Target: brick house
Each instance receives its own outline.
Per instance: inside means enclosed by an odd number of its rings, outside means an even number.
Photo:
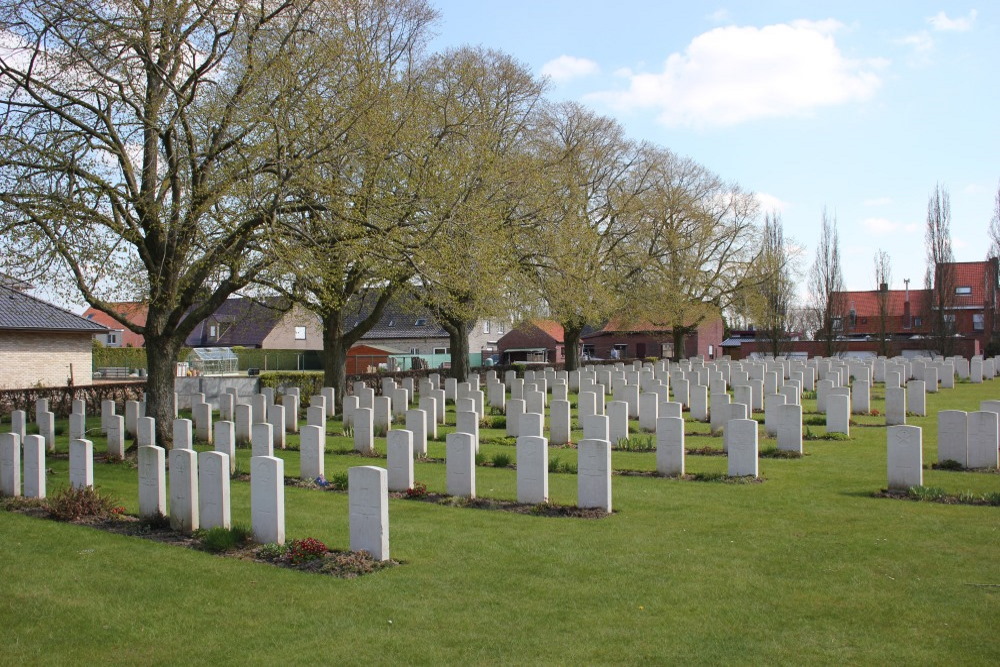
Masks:
[[[107,332],[105,327],[22,292],[23,286],[0,282],[0,388],[17,389],[44,386],[88,385],[92,383],[92,352],[94,335]]]
[[[619,358],[642,358],[646,357],[669,358],[674,356],[672,328],[647,322],[629,324],[613,318],[599,330],[582,336],[584,356],[600,359]],[[721,316],[706,318],[693,333],[685,336],[684,341],[685,348],[679,356],[684,357],[703,356],[706,360],[721,357],[724,327]]]
[[[564,330],[561,324],[552,320],[544,319],[534,319],[520,324],[499,339],[498,344],[501,365],[516,362],[534,362],[561,363],[565,362]]]

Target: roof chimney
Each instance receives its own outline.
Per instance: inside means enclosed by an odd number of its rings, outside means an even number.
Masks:
[[[881,283],[879,287],[879,291],[884,293],[889,291],[888,290],[888,284],[884,282],[882,283]]]

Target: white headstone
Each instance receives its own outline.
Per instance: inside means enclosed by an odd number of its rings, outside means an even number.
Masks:
[[[522,436],[517,439],[516,451],[517,463],[517,498],[520,503],[536,504],[548,502],[548,444],[545,438],[532,436]]]
[[[284,423],[283,427],[285,432],[290,433],[298,433],[299,396],[287,392],[282,398],[282,404],[284,408]]]
[[[138,447],[139,506],[139,516],[143,518],[152,518],[165,516],[167,511],[166,498],[165,449],[157,446]]]
[[[151,417],[139,417],[137,425],[137,444],[139,447],[156,445],[155,424],[155,419]]]
[[[0,433],[0,496],[8,496],[15,497],[21,495],[21,437],[15,433]]]
[[[191,420],[185,419],[175,419],[172,424],[173,446],[176,449],[192,449],[192,424]]]
[[[827,433],[841,433],[849,435],[850,431],[850,398],[842,394],[832,394],[827,397],[826,428]]]
[[[278,449],[286,449],[285,424],[285,407],[282,405],[273,404],[268,406],[268,422],[271,427],[273,446]]]
[[[758,477],[758,425],[756,420],[748,419],[729,420],[726,426],[725,435],[728,446],[728,475],[733,477],[738,476]]]
[[[206,451],[198,455],[198,485],[199,521],[201,528],[206,530],[217,527],[231,528],[230,489],[230,464],[228,454],[216,451]]]
[[[676,417],[662,417],[657,420],[656,437],[656,460],[657,470],[661,475],[672,476],[685,475],[685,445],[684,420]]]
[[[427,456],[427,435],[428,413],[421,409],[416,410],[408,410],[405,414],[405,422],[406,430],[412,434],[412,449],[414,457],[422,458]]]
[[[524,436],[543,437],[544,429],[544,416],[541,414],[528,412],[520,416],[518,431],[518,437]]]
[[[55,452],[55,415],[51,412],[43,412],[39,418],[39,434],[45,439],[47,452]]]
[[[437,438],[437,424],[436,411],[437,413],[436,399],[430,396],[420,398],[419,405],[419,409],[425,412],[426,422],[426,429],[425,431],[427,440],[432,440]]]
[[[610,443],[617,443],[621,440],[629,438],[628,405],[625,401],[610,401],[607,406],[607,410],[609,422]]]
[[[907,402],[907,412],[920,416],[926,416],[926,405],[925,382],[921,380],[913,380],[907,383],[907,390],[906,394]]]
[[[776,407],[777,434],[777,449],[802,453],[803,449],[803,441],[802,406],[797,404],[786,404]]]
[[[305,480],[314,480],[325,475],[325,431],[320,427],[313,424],[302,427],[300,435],[300,477]]]
[[[522,399],[512,399],[507,403],[506,414],[506,435],[516,437],[519,435],[519,428],[521,416],[525,413],[525,401]]]
[[[913,486],[921,486],[923,481],[922,458],[922,439],[921,428],[914,426],[899,425],[887,427],[887,466],[888,488],[894,490],[906,490]]]
[[[169,468],[170,524],[172,529],[181,532],[192,532],[199,529],[198,453],[191,449],[173,448],[169,454]]]
[[[569,443],[571,438],[571,412],[569,400],[554,399],[550,405],[550,440],[553,445],[563,445]]]
[[[388,491],[406,491],[414,486],[414,464],[413,433],[408,430],[392,430],[387,435]],[[422,415],[419,421],[423,421]]]
[[[230,473],[231,475],[235,473],[236,465],[236,451],[235,424],[231,421],[219,421],[214,424],[214,450],[225,454],[229,457]]]
[[[343,397],[342,415],[343,425],[346,429],[354,426],[354,417],[356,412],[360,407],[360,403],[358,397],[354,395]]]
[[[93,486],[93,446],[91,440],[81,439],[74,439],[69,442],[70,464],[69,477],[70,485],[77,490]]]
[[[939,463],[949,460],[957,462],[963,467],[968,467],[968,413],[960,410],[945,410],[938,412],[938,431],[937,436],[938,458]]]
[[[273,440],[273,428],[271,424],[267,423],[258,423],[253,425],[252,430],[252,457],[269,457],[273,456],[274,449]]]
[[[259,543],[271,543],[284,544],[285,538],[284,477],[284,463],[282,459],[270,456],[253,456],[251,460],[251,523],[255,541]]]
[[[46,498],[46,489],[45,441],[42,436],[37,435],[27,435],[23,443],[23,495],[27,498]]]
[[[356,466],[348,468],[350,547],[353,552],[365,551],[377,560],[389,560],[388,482],[386,470],[375,466]],[[412,457],[408,455],[407,459],[412,466]]]
[[[906,389],[899,387],[890,387],[887,385],[885,392],[886,425],[890,426],[906,424]]]
[[[353,422],[353,432],[354,446],[355,450],[365,454],[374,454],[374,417],[373,410],[369,408],[359,408],[354,411]]]
[[[968,435],[968,468],[998,468],[998,437],[1000,433],[998,429],[998,413],[987,411],[969,412],[967,429]]]
[[[242,445],[251,442],[252,434],[252,410],[250,405],[246,404],[238,404],[234,407],[235,419],[235,435],[236,443]]]
[[[451,433],[446,436],[446,465],[447,491],[449,495],[476,498],[475,443],[473,436],[467,433]]]
[[[612,489],[611,442],[607,440],[585,439],[578,444],[578,506],[582,508],[598,508],[610,513],[612,509]]]

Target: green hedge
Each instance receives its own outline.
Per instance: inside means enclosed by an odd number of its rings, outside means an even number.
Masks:
[[[251,368],[257,368],[262,371],[309,371],[322,370],[322,352],[315,350],[282,350],[233,347],[233,351],[239,357],[239,370],[245,370]]]
[[[324,375],[322,371],[270,371],[260,373],[260,383],[261,387],[279,388],[283,391],[290,387],[298,387],[304,404],[308,405],[309,396],[319,395],[324,385]]]
[[[132,369],[147,368],[146,348],[133,348],[99,347],[95,346],[93,350],[93,369],[112,367],[126,367]]]

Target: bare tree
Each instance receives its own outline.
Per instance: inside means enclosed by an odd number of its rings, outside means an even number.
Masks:
[[[989,225],[988,231],[991,243],[987,256],[990,258],[1000,258],[1000,184],[998,186],[994,201],[994,210]]]
[[[749,304],[758,335],[766,340],[772,354],[777,357],[784,352],[787,345],[795,299],[795,287],[792,275],[791,255],[786,246],[781,218],[778,213],[766,213],[761,233],[761,247],[756,259],[751,266],[747,289],[751,294]]]
[[[925,274],[925,285],[930,302],[927,309],[927,314],[931,319],[930,334],[931,340],[938,353],[944,356],[950,356],[954,351],[955,313],[953,309],[955,302],[956,272],[952,247],[950,227],[951,217],[949,193],[936,184],[933,194],[929,197],[925,236],[927,267]]]
[[[810,275],[809,283],[815,332],[813,338],[824,342],[824,356],[833,356],[839,349],[838,340],[843,330],[843,301],[842,294],[844,286],[840,256],[836,217],[831,218],[825,208],[822,215],[821,233]]]
[[[878,346],[879,354],[883,356],[891,356],[891,336],[893,332],[889,331],[890,317],[890,303],[891,269],[890,257],[885,250],[879,249],[874,256],[874,273],[876,288],[876,295],[878,310]]]

